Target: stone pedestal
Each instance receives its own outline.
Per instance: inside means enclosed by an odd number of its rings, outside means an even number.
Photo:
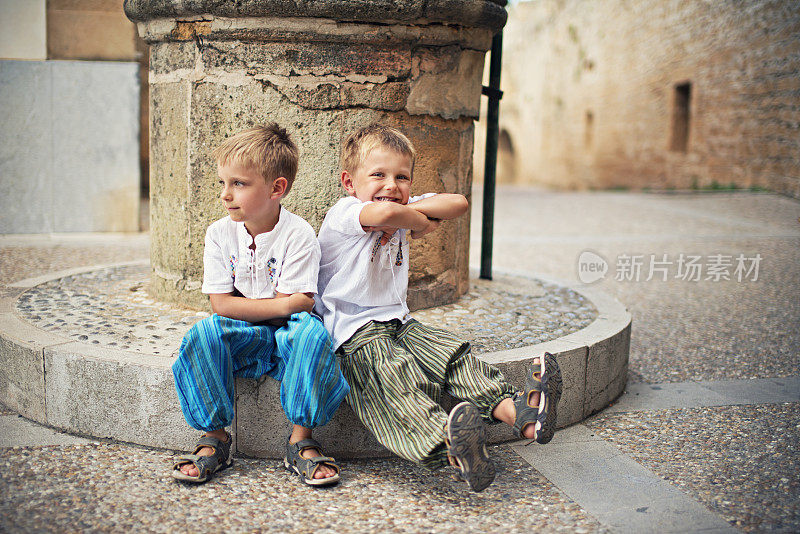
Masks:
[[[407,134],[419,151],[412,192],[456,192],[469,197],[472,177],[473,119],[478,117],[484,56],[493,34],[505,24],[504,0],[307,1],[253,0],[223,2],[208,0],[125,0],[126,14],[138,23],[139,33],[150,45],[151,137],[150,153],[153,292],[159,299],[195,306],[205,306],[205,299],[200,293],[204,231],[210,222],[225,215],[217,199],[216,166],[209,152],[229,135],[254,124],[273,120],[289,130],[301,151],[298,178],[284,204],[318,229],[328,208],[345,194],[340,185],[340,147],[348,132],[377,120],[398,127]],[[450,302],[467,290],[469,216],[444,223],[438,232],[413,245],[409,299],[412,309]]]

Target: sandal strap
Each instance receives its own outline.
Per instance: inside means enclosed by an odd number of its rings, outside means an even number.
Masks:
[[[313,438],[307,438],[290,445],[296,448],[299,453],[306,449],[310,449],[314,448],[320,450],[321,450],[321,444]]]
[[[513,399],[516,411],[516,415],[514,424],[512,428],[514,433],[517,437],[523,437],[522,432],[527,425],[536,423],[537,421],[542,422],[544,421],[539,419],[543,414],[539,413],[538,407],[535,408],[528,405],[527,402],[528,395],[523,392],[518,392]]]
[[[203,464],[210,463],[212,468],[227,462],[230,457],[230,452],[232,441],[230,434],[227,434],[228,440],[224,442],[216,438],[209,436],[202,436],[197,442],[194,452],[189,455],[183,455],[176,460],[176,464],[182,460],[182,463],[190,462],[196,465],[201,472],[199,462]],[[212,448],[214,452],[208,456],[199,456],[197,453],[204,447]]]
[[[192,464],[197,468],[198,472],[197,478],[202,479],[206,477],[210,474],[216,471],[221,462],[214,456],[198,456],[193,454],[191,455],[184,455],[177,458],[176,459],[173,466],[173,471],[188,463]]]
[[[317,456],[310,458],[306,458],[301,455],[302,451],[308,449],[316,449],[320,451],[322,448],[319,442],[310,438],[293,443],[289,443],[287,438],[287,452],[286,461],[297,468],[307,480],[311,480],[319,466],[324,464],[335,470],[337,474],[340,473],[340,468],[333,457],[325,456]]]
[[[227,457],[227,452],[225,449],[229,450],[232,442],[230,435],[231,434],[227,434],[228,438],[227,441],[224,442],[216,438],[209,436],[202,436],[197,442],[194,453],[195,454],[204,447],[208,447],[212,448],[216,450],[221,449],[226,452]]]
[[[302,462],[298,462],[298,466],[306,478],[313,479],[316,472],[321,465],[325,465],[335,470],[338,475],[340,471],[338,464],[336,464],[334,459],[330,457],[323,457],[321,456],[308,459],[301,457]]]

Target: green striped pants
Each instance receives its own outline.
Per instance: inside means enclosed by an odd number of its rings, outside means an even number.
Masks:
[[[351,389],[346,399],[363,424],[374,434],[380,443],[397,455],[432,469],[440,468],[448,464],[444,439],[447,415],[439,404],[443,390],[459,400],[469,401],[478,408],[487,424],[496,422],[491,413],[502,400],[513,395],[515,389],[507,383],[499,370],[475,358],[470,351],[470,345],[444,330],[424,325],[413,319],[404,324],[397,320],[385,322],[372,321],[363,326],[337,350],[340,366]]]

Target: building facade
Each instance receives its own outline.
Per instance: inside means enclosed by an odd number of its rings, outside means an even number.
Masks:
[[[117,231],[138,231],[140,227],[141,168],[142,146],[140,107],[140,68],[135,27],[124,15],[120,1],[111,0],[0,0],[0,184],[0,233],[31,233]]]
[[[500,147],[498,175],[499,182],[534,184],[571,189],[610,188],[696,189],[725,187],[764,188],[800,198],[800,8],[794,0],[762,0],[709,2],[690,0],[606,0],[598,3],[585,0],[539,0],[519,3],[512,7],[504,34]]]

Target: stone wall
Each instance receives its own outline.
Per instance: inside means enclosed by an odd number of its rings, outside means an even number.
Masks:
[[[494,29],[505,21],[505,11],[495,3],[471,0],[451,14],[435,2],[409,2],[387,14],[387,2],[310,3],[299,5],[247,2],[238,7],[208,3],[188,13],[185,3],[130,0],[125,4],[129,17],[139,22],[140,35],[150,44],[151,146],[150,154],[153,291],[159,298],[196,307],[207,305],[200,291],[204,231],[210,222],[225,215],[217,196],[216,166],[209,153],[228,136],[254,124],[274,120],[289,130],[302,153],[298,177],[284,204],[318,229],[329,207],[345,194],[340,184],[340,147],[348,133],[377,120],[403,129],[419,151],[411,193],[448,192],[470,195],[472,172],[473,120],[478,114],[483,59]],[[445,222],[439,231],[418,242],[413,241],[409,306],[425,307],[454,300],[468,288],[469,218]],[[452,16],[454,25],[430,24],[437,17]],[[273,4],[269,16],[249,16],[259,14]],[[327,14],[349,21],[321,18]]]
[[[739,187],[759,186],[800,198],[800,10],[794,0],[733,2],[610,0],[604,2],[542,0],[518,3],[511,9],[504,37],[501,126],[509,138],[499,157],[513,159],[498,172],[500,182],[535,183],[564,188],[648,187],[666,189],[735,184]],[[681,95],[688,92],[688,105],[681,111]]]
[[[138,57],[136,46],[136,27],[126,18],[120,0],[47,0],[47,47],[49,59],[103,60],[110,61],[136,61]]]

